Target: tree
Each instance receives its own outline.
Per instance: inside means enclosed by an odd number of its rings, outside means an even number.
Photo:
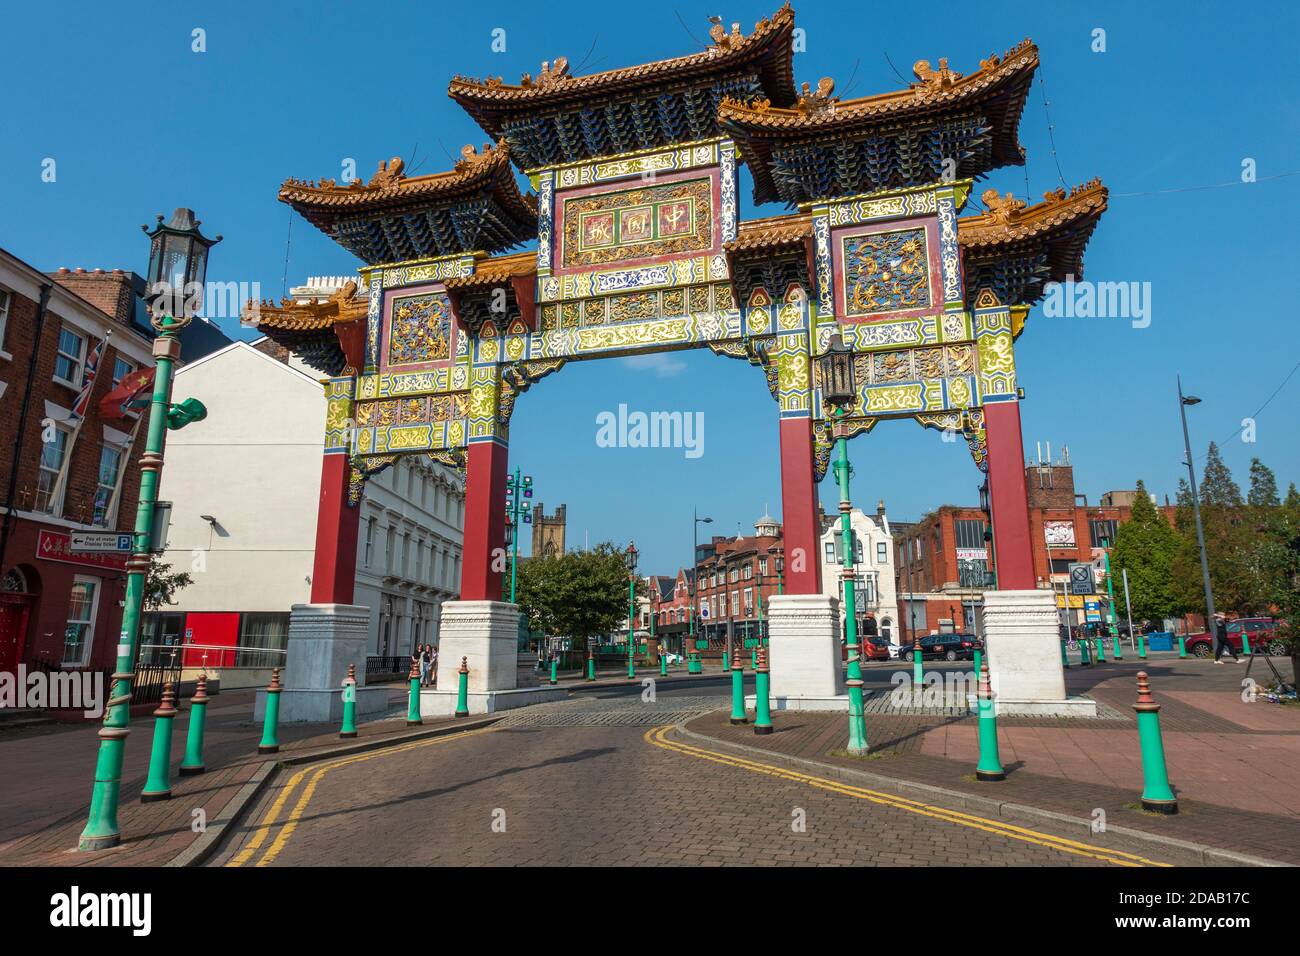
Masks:
[[[1135,618],[1158,620],[1179,613],[1182,609],[1174,588],[1173,562],[1179,545],[1178,535],[1152,503],[1143,482],[1139,480],[1130,519],[1119,527],[1111,554],[1112,583],[1118,600],[1123,592],[1123,575],[1127,571],[1130,607]]]
[[[1294,482],[1290,482],[1288,492],[1284,504],[1288,509],[1300,509],[1300,494]]]
[[[1253,507],[1267,507],[1281,505],[1276,480],[1273,472],[1257,458],[1252,458],[1250,469],[1250,488],[1247,498],[1247,503]]]
[[[146,577],[143,600],[143,609],[149,611],[157,610],[164,606],[174,604],[175,593],[193,583],[191,575],[186,572],[171,573],[171,565],[162,561],[157,555],[151,555],[148,572]]]
[[[1243,503],[1240,488],[1233,478],[1231,472],[1223,461],[1216,443],[1211,442],[1208,448],[1205,466],[1199,491],[1201,505],[1203,509],[1217,506],[1227,508],[1240,507]]]
[[[561,557],[528,560],[519,566],[518,596],[521,607],[527,616],[530,629],[554,636],[568,636],[575,639],[574,650],[585,649],[588,638],[614,630],[628,618],[629,579],[621,551],[611,543],[603,543],[592,549],[568,552]]]

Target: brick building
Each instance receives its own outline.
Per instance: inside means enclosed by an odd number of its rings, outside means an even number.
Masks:
[[[125,565],[123,558],[72,552],[71,535],[78,532],[130,531],[134,523],[139,481],[138,460],[144,442],[138,414],[103,415],[99,403],[128,375],[153,366],[150,330],[135,323],[129,273],[66,271],[50,276],[0,249],[0,446],[12,451],[0,459],[0,669],[13,672],[19,663],[99,669],[113,667],[124,599]],[[88,400],[77,403],[86,378],[94,374]]]
[[[995,573],[985,535],[989,517],[979,507],[944,505],[914,523],[893,522],[900,625],[905,638],[914,630],[923,635],[949,629],[967,633],[977,629],[977,612]],[[1129,520],[1135,491],[1105,492],[1096,506],[1075,490],[1072,466],[1066,458],[1057,463],[1027,464],[1026,475],[1034,568],[1038,588],[1054,589],[1062,622],[1072,626],[1105,617],[1107,603],[1104,592],[1095,599],[1067,595],[1070,563],[1094,563],[1095,578],[1101,585],[1107,546],[1113,544],[1118,526]],[[1157,505],[1172,523],[1174,507]],[[1096,610],[1087,608],[1087,600],[1098,603]],[[1122,617],[1122,594],[1117,599]]]

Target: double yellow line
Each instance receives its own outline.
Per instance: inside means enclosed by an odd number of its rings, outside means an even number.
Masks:
[[[684,755],[815,787],[820,789],[925,816],[941,821],[1036,845],[1061,852],[1116,865],[1132,867],[1170,865],[1125,852],[1103,848],[1002,822],[928,804],[887,793],[873,790],[715,751],[707,750],[666,738],[674,726],[666,725],[649,730],[644,736],[647,743]]]
[[[225,866],[240,867],[254,857],[278,825],[278,831],[254,866],[267,866],[276,859],[297,827],[322,778],[334,769],[380,757],[392,755],[492,731],[492,726],[416,741],[395,747],[371,751],[341,758],[297,771],[289,780],[263,818],[252,838]],[[283,823],[278,822],[282,813],[300,784],[310,773],[310,779]]]

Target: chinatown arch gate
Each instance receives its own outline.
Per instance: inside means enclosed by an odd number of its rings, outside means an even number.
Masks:
[[[461,600],[444,604],[440,635],[444,673],[468,657],[471,710],[497,709],[536,699],[541,689],[520,690],[516,665],[517,607],[501,602],[500,570],[510,418],[519,394],[572,361],[702,347],[761,369],[776,404],[787,572],[785,595],[771,599],[771,687],[778,707],[844,707],[837,600],[821,595],[816,485],[826,472],[835,435],[815,369],[836,332],[854,352],[857,397],[838,426],[847,437],[868,432],[883,418],[960,432],[989,484],[998,590],[986,594],[985,623],[990,665],[1003,709],[1059,713],[1086,709],[1092,702],[1066,699],[1052,592],[1035,588],[1014,344],[1046,282],[1082,275],[1082,252],[1107,202],[1100,182],[1049,193],[1036,205],[986,190],[980,215],[961,216],[974,181],[1000,166],[1024,164],[1017,127],[1039,56],[1028,40],[966,75],[919,60],[910,88],[856,99],[835,98],[830,78],[796,92],[792,72],[793,12],[788,5],[747,34],[715,24],[706,50],[675,59],[578,77],[561,57],[515,83],[455,77],[448,92],[494,140],[442,173],[407,177],[400,158],[383,163],[368,183],[287,180],[278,197],[366,263],[359,280],[326,302],[249,305],[248,321],[325,373],[328,406],[311,604],[294,608],[283,713],[292,720],[291,691],[332,688],[342,662],[365,654],[364,614],[352,609],[360,494],[366,478],[410,454],[467,469]],[[786,214],[750,221],[738,219],[738,168],[751,169],[755,204],[783,203]],[[425,692],[425,713],[450,712],[452,691]],[[521,193],[512,166],[526,173],[534,191]],[[534,239],[537,251],[505,253]]]

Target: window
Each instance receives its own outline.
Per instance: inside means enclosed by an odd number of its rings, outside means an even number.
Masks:
[[[836,557],[838,550],[833,536],[832,540],[825,543],[825,562],[829,564],[835,564],[837,560]]]
[[[730,616],[735,617],[739,616],[739,592],[735,590],[730,592]]]
[[[392,574],[393,568],[394,547],[396,532],[391,526],[385,529],[385,570],[388,574]]]
[[[877,562],[883,564],[888,563],[888,545],[884,542],[878,542],[876,546]]]
[[[745,614],[747,617],[753,614],[753,588],[746,588],[744,591],[744,602]]]
[[[12,301],[12,294],[8,289],[0,288],[0,351],[4,350],[7,321]]]
[[[115,386],[120,383],[123,378],[136,371],[137,368],[135,364],[119,355],[115,356],[112,380],[112,385]]]
[[[85,337],[64,327],[59,334],[54,375],[55,380],[74,388],[80,388],[82,362],[85,349]]]
[[[958,519],[954,522],[956,543],[957,549],[984,549],[986,544],[984,536],[985,524],[982,519]]]
[[[40,458],[34,510],[53,514],[59,505],[54,499],[54,494],[62,468],[66,452],[68,432],[61,426],[55,425],[52,440],[43,444]]]
[[[364,546],[364,550],[363,567],[369,568],[372,562],[374,547],[374,541],[376,526],[376,519],[372,515],[367,522]]]
[[[418,582],[423,582],[423,566],[424,544],[423,540],[417,540],[416,545],[416,559],[414,580]]]
[[[744,578],[747,580],[751,580],[753,576],[753,566],[747,562],[744,568]]]
[[[1115,546],[1117,531],[1117,521],[1113,519],[1090,519],[1090,527],[1091,539],[1094,547],[1102,547],[1104,542],[1108,542],[1109,546]]]
[[[288,636],[289,614],[284,612],[268,613],[245,613],[241,615],[240,631],[235,667],[265,667],[280,666],[284,664],[285,655],[278,652],[286,650]]]
[[[93,640],[98,593],[99,578],[77,575],[74,580],[69,602],[62,663],[66,666],[80,666],[85,664]]]
[[[403,537],[403,542],[401,554],[401,562],[400,571],[403,576],[407,575],[410,567],[410,557],[411,535],[408,531]]]
[[[94,506],[92,525],[107,528],[117,488],[123,456],[123,452],[119,447],[105,443],[102,447]]]
[[[765,557],[759,559],[758,572],[760,576],[765,576],[767,573],[767,560]]]

